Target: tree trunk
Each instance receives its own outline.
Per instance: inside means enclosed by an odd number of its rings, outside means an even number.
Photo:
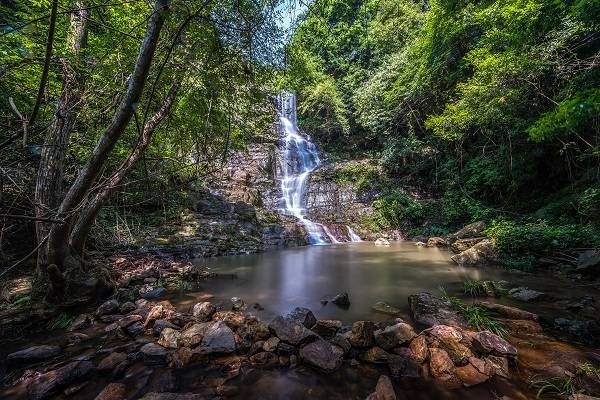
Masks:
[[[142,157],[150,143],[153,134],[160,123],[169,113],[177,95],[178,90],[180,86],[180,80],[177,80],[171,88],[164,102],[160,108],[143,128],[137,143],[130,155],[104,184],[99,191],[86,205],[80,213],[71,233],[69,242],[72,250],[82,256],[85,241],[100,210],[106,200],[112,192],[115,187],[119,185],[124,178]]]
[[[146,32],[124,97],[110,123],[99,139],[87,163],[80,172],[59,206],[57,217],[64,220],[64,223],[54,225],[50,230],[48,242],[48,262],[56,264],[62,268],[66,258],[69,254],[68,240],[75,215],[79,210],[80,204],[89,191],[115,145],[130,121],[141,98],[143,90],[156,49],[161,30],[164,24],[169,6],[170,0],[156,0],[153,13],[148,22]]]
[[[84,76],[81,72],[81,54],[87,43],[87,24],[90,14],[90,10],[85,8],[81,2],[76,2],[74,11],[70,14],[70,31],[67,39],[69,52],[73,57],[72,64],[67,60],[63,60],[62,67],[62,90],[53,121],[43,145],[36,181],[35,194],[35,212],[37,218],[50,218],[54,217],[62,189],[65,154],[76,115],[77,110],[80,104],[83,86]],[[36,222],[36,232],[37,242],[41,243],[49,233],[52,223],[40,221]],[[41,266],[46,264],[46,253],[40,250],[38,262]]]

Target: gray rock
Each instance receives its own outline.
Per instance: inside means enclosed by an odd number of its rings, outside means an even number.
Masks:
[[[208,328],[213,323],[208,322],[204,323],[196,323],[183,330],[180,337],[180,342],[182,346],[193,348],[200,344]]]
[[[347,338],[344,335],[340,334],[336,334],[335,336],[330,339],[329,338],[330,344],[331,343],[339,347],[343,350],[344,354],[348,353],[351,349],[351,345]]]
[[[376,343],[385,350],[390,350],[400,345],[410,341],[417,336],[412,327],[405,323],[400,323],[390,326],[389,326],[382,330],[378,330],[374,332],[374,338]]]
[[[509,290],[508,294],[511,298],[522,301],[527,302],[534,301],[538,300],[544,296],[544,293],[524,287],[514,288]]]
[[[343,361],[343,352],[335,346],[333,346],[328,342],[322,339],[318,339],[300,349],[300,357],[303,362],[325,373],[331,373],[340,368]]]
[[[418,294],[409,296],[408,300],[412,315],[415,322],[429,327],[437,325],[444,325],[466,327],[469,325],[460,314],[452,308],[450,303],[432,295],[429,293],[423,292]]]
[[[15,365],[20,365],[29,364],[49,359],[59,355],[62,351],[59,346],[49,345],[40,345],[31,347],[15,352],[8,354],[8,355],[6,360],[8,364]]]
[[[113,299],[114,300],[109,300],[100,305],[97,309],[95,314],[99,317],[106,315],[114,314],[118,312],[119,312],[119,305],[118,301]]]
[[[203,354],[218,354],[231,353],[235,352],[236,348],[235,338],[232,330],[222,321],[216,321],[207,328],[202,339],[200,346],[200,352]]]
[[[477,238],[482,236],[484,229],[485,231],[486,225],[484,221],[478,221],[467,225],[455,233],[448,236],[449,240],[453,242],[459,239],[472,238]]]
[[[307,328],[311,328],[315,325],[317,321],[312,311],[307,308],[297,307],[285,317],[295,320],[303,325]]]
[[[419,367],[411,355],[410,349],[406,348],[401,348],[407,352],[401,355],[391,354],[388,355],[388,359],[387,361],[391,376],[395,378],[417,378],[420,376],[419,371]]]
[[[246,309],[247,307],[245,303],[241,298],[237,297],[232,297],[231,300],[232,306],[232,310],[235,311],[242,311]]]
[[[168,321],[163,319],[160,319],[155,321],[153,327],[153,331],[154,335],[160,335],[163,329],[168,328],[179,330],[178,326]]]
[[[295,346],[308,342],[317,338],[316,334],[294,319],[279,316],[273,319],[269,325],[269,329],[281,340]]]
[[[470,248],[462,252],[451,257],[451,260],[460,266],[473,267],[479,267],[497,263],[499,254],[497,246],[493,240],[489,239],[486,239],[479,242]]]
[[[163,347],[155,343],[148,343],[141,347],[140,351],[145,362],[149,364],[162,364],[166,363],[166,359],[168,354],[167,350]]]
[[[314,325],[312,329],[313,331],[322,337],[327,338],[333,337],[339,331],[342,326],[342,322],[338,320],[318,320]]]
[[[283,342],[279,342],[277,346],[277,350],[276,351],[278,355],[283,356],[290,356],[298,353],[298,349],[295,347],[289,344]]]
[[[120,313],[122,314],[126,314],[133,311],[137,308],[135,304],[132,302],[129,301],[124,303],[120,306]]]
[[[127,332],[126,333],[132,337],[136,337],[144,333],[144,327],[142,323],[140,322],[136,322],[123,329]]]
[[[575,271],[580,274],[592,277],[596,277],[600,275],[600,251],[596,250],[589,250],[580,254],[577,265]]]

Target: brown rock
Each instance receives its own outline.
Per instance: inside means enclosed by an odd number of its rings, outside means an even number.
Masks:
[[[378,346],[388,351],[398,346],[410,341],[417,336],[412,327],[405,323],[402,322],[394,325],[389,326],[382,330],[378,330],[374,332],[374,339]]]
[[[443,348],[448,353],[455,365],[464,365],[473,354],[469,347],[460,342],[464,339],[463,333],[458,329],[450,326],[442,325],[438,325],[433,327],[429,333],[439,341],[439,347]]]
[[[361,360],[371,363],[385,363],[388,361],[389,355],[386,351],[379,347],[375,346],[363,352],[360,356]]]
[[[473,344],[476,350],[485,353],[491,353],[495,355],[517,357],[517,352],[516,348],[506,341],[493,333],[489,331],[482,331],[474,335],[473,340]]]
[[[166,327],[162,330],[158,342],[158,344],[166,348],[177,349],[179,344],[179,341],[181,334],[180,332],[174,329]]]
[[[476,244],[480,242],[486,238],[484,237],[481,237],[477,238],[470,238],[460,239],[451,244],[451,249],[453,253],[458,254],[472,247]]]
[[[538,335],[543,333],[543,328],[538,322],[530,320],[519,320],[503,319],[497,318],[509,332],[514,335],[521,335],[525,334],[534,335]]]
[[[277,348],[278,344],[280,343],[280,339],[276,337],[272,337],[265,341],[263,345],[263,350],[269,352],[274,352]]]
[[[328,338],[333,337],[342,326],[342,322],[338,320],[318,320],[312,329],[316,333],[324,338]]]
[[[447,374],[453,374],[455,368],[454,364],[446,351],[441,349],[435,348],[430,348],[430,366],[432,375],[436,378]]]
[[[508,362],[507,358],[496,356],[490,355],[485,357],[486,371],[490,371],[490,375],[496,374],[509,379],[509,369]]]
[[[424,336],[418,336],[412,340],[409,346],[414,356],[415,361],[419,363],[423,363],[427,358],[429,353],[428,349],[427,342]]]
[[[340,368],[342,364],[343,351],[337,347],[322,339],[318,339],[300,349],[300,358],[307,364],[318,369],[319,370],[326,373],[330,373]]]
[[[57,369],[49,371],[34,377],[27,382],[27,388],[30,400],[37,400],[47,398],[54,394],[60,389],[79,380],[84,377],[93,370],[93,364],[89,361],[73,361]]]
[[[252,365],[257,367],[264,368],[274,368],[279,366],[279,358],[276,354],[269,352],[261,352],[253,355],[249,358]]]
[[[195,323],[186,329],[182,331],[179,339],[182,346],[193,348],[200,344],[207,330],[211,323]]]
[[[126,399],[126,386],[121,383],[110,383],[96,396],[95,400],[122,400]]]
[[[391,381],[389,377],[385,375],[381,375],[377,383],[375,391],[375,400],[396,400],[397,398]]]
[[[535,314],[518,308],[495,303],[488,302],[484,301],[480,301],[476,303],[476,304],[507,318],[521,320],[525,320],[538,321],[538,316]]]
[[[488,380],[489,376],[480,372],[471,364],[466,365],[461,367],[456,368],[455,372],[456,376],[460,379],[464,386],[468,387],[477,385],[482,383]]]
[[[468,266],[472,267],[483,266],[496,262],[498,258],[498,249],[493,239],[485,239],[472,247],[462,252],[451,257],[452,261],[461,266]]]
[[[202,302],[194,305],[192,313],[193,313],[194,318],[201,322],[205,322],[210,320],[212,316],[216,311],[216,307],[212,303],[208,302]]]
[[[446,247],[447,245],[447,243],[443,238],[439,237],[430,237],[427,241],[426,247]]]
[[[214,313],[212,317],[213,321],[222,321],[228,326],[232,329],[236,329],[243,325],[245,320],[244,314],[242,312],[230,311],[219,311]]]

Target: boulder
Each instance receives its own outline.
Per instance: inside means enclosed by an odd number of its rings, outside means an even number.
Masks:
[[[410,349],[416,362],[422,363],[428,358],[429,352],[426,338],[423,336],[418,336],[412,340],[409,346]]]
[[[325,373],[329,373],[333,372],[341,367],[343,360],[343,352],[335,346],[333,346],[328,342],[322,339],[315,340],[317,341],[312,342],[301,348],[299,354],[302,361],[307,364]]]
[[[27,381],[27,388],[30,399],[35,400],[44,399],[50,397],[64,387],[77,381],[89,374],[94,369],[92,362],[86,360],[84,361],[73,361],[57,369],[46,372],[35,376],[31,379]]]
[[[208,328],[212,324],[209,322],[204,323],[197,323],[193,324],[186,329],[181,332],[180,339],[180,344],[187,347],[194,348],[200,344]]]
[[[466,226],[454,233],[448,236],[449,241],[453,243],[457,240],[461,239],[470,238],[477,238],[482,236],[484,230],[485,230],[486,226],[485,222],[481,221],[477,221]]]
[[[377,312],[389,315],[396,316],[400,316],[402,313],[400,309],[392,306],[384,302],[377,302],[372,307],[373,310]]]
[[[351,333],[347,334],[347,338],[351,345],[355,347],[369,347],[373,346],[374,342],[374,331],[375,327],[373,321],[358,321],[353,324]]]
[[[121,314],[127,314],[133,311],[137,308],[135,304],[133,302],[129,301],[127,302],[126,302],[121,305],[119,310]]]
[[[452,243],[450,247],[452,251],[454,254],[458,254],[463,252],[485,239],[485,237],[479,237],[477,238],[473,238],[459,239]]]
[[[59,346],[51,345],[40,345],[38,346],[34,346],[15,352],[8,354],[6,360],[9,365],[23,365],[43,361],[55,357],[63,352]]]
[[[70,331],[74,331],[86,328],[92,324],[93,320],[92,316],[89,314],[81,314],[75,318],[72,322],[68,330]]]
[[[300,323],[309,329],[315,325],[317,321],[312,311],[307,308],[297,307],[286,316],[286,317],[296,321]]]
[[[95,400],[126,400],[126,388],[125,384],[119,383],[113,383],[108,384],[95,398]]]
[[[460,266],[473,267],[480,267],[495,263],[498,259],[498,250],[494,241],[490,239],[484,239],[470,248],[462,252],[451,257],[451,260]]]
[[[383,238],[379,238],[373,243],[377,246],[390,246],[391,244],[387,239]]]
[[[119,304],[117,300],[113,299],[105,302],[98,307],[95,313],[96,316],[99,317],[106,315],[113,314],[119,312]]]
[[[200,354],[226,354],[235,352],[236,346],[235,338],[232,330],[222,321],[217,321],[210,324],[205,331],[200,346]]]
[[[390,326],[389,326],[382,330],[378,330],[374,332],[374,338],[377,345],[386,350],[390,350],[400,345],[410,341],[417,336],[412,327],[405,323],[400,323]]]
[[[269,325],[269,329],[273,332],[273,334],[283,341],[295,346],[308,342],[317,338],[316,334],[297,321],[288,317],[277,316],[279,317],[274,318]]]
[[[175,349],[179,348],[179,341],[181,334],[180,332],[172,328],[166,327],[161,332],[160,337],[158,341],[158,344],[166,348]]]
[[[544,296],[544,293],[524,287],[519,287],[517,288],[513,288],[508,291],[508,296],[512,298],[520,301],[529,302],[538,300]]]
[[[331,302],[342,308],[347,308],[350,306],[350,302],[348,293],[344,292],[337,295],[331,300]]]
[[[437,325],[432,327],[429,333],[433,338],[437,339],[438,343],[437,347],[443,348],[448,354],[452,360],[456,365],[463,365],[467,362],[468,358],[473,356],[471,349],[462,343],[464,336],[460,330],[454,327],[443,325]],[[465,338],[465,343],[469,340]]]
[[[489,355],[484,358],[485,367],[484,372],[488,373],[490,376],[495,374],[501,376],[505,378],[509,378],[509,367],[507,358],[497,356]]]
[[[194,318],[201,322],[205,322],[210,320],[212,316],[216,311],[216,307],[212,303],[208,302],[202,302],[194,305],[192,311]]]
[[[462,383],[466,387],[474,386],[482,383],[486,381],[491,377],[479,371],[471,364],[466,365],[461,367],[456,368],[455,373],[458,378]]]
[[[375,392],[368,396],[367,400],[396,400],[397,398],[391,381],[389,377],[385,375],[381,375],[376,385]]]
[[[575,271],[577,273],[590,277],[598,277],[600,274],[600,250],[589,250],[580,254]]]
[[[408,300],[412,315],[415,322],[429,327],[437,325],[445,325],[467,327],[468,323],[464,319],[458,312],[453,309],[450,303],[432,295],[426,291],[418,294],[409,296]]]
[[[312,329],[313,331],[322,337],[326,338],[330,338],[334,336],[339,330],[342,326],[342,322],[338,320],[318,320]]]
[[[489,353],[500,356],[504,356],[517,357],[517,351],[515,347],[497,335],[489,331],[477,332],[473,337],[473,346],[478,352]]]
[[[206,400],[207,397],[203,394],[189,393],[159,393],[151,392],[146,394],[139,400]]]
[[[331,343],[337,346],[343,350],[344,354],[350,351],[351,349],[351,345],[347,338],[344,335],[340,334],[336,334],[335,336],[329,339],[330,343]]]
[[[128,335],[132,337],[136,337],[140,335],[144,332],[144,327],[142,323],[140,322],[136,322],[132,324],[123,329]]]
[[[427,240],[426,247],[445,247],[448,245],[446,241],[443,238],[439,237],[431,237]]]
[[[165,348],[155,343],[148,343],[141,347],[140,352],[145,362],[149,364],[165,364],[168,353]]]
[[[448,388],[456,388],[461,387],[462,383],[455,374],[455,366],[446,351],[436,348],[430,348],[430,369],[432,374],[438,383]]]
[[[283,342],[279,342],[277,346],[277,347],[276,351],[279,356],[290,356],[298,353],[298,349],[295,347],[289,344]]]

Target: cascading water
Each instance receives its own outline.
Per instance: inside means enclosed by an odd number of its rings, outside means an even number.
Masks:
[[[362,242],[362,240],[354,231],[350,226],[347,226],[348,231],[348,235],[350,239],[351,242]]]
[[[305,204],[306,182],[311,172],[319,166],[320,162],[315,144],[311,141],[309,136],[300,132],[297,127],[296,104],[296,96],[291,93],[284,93],[279,96],[279,119],[281,127],[282,139],[284,143],[282,176],[281,184],[284,206],[283,212],[299,219],[305,227],[311,244],[340,243],[324,225],[311,221],[305,216],[306,210]]]

